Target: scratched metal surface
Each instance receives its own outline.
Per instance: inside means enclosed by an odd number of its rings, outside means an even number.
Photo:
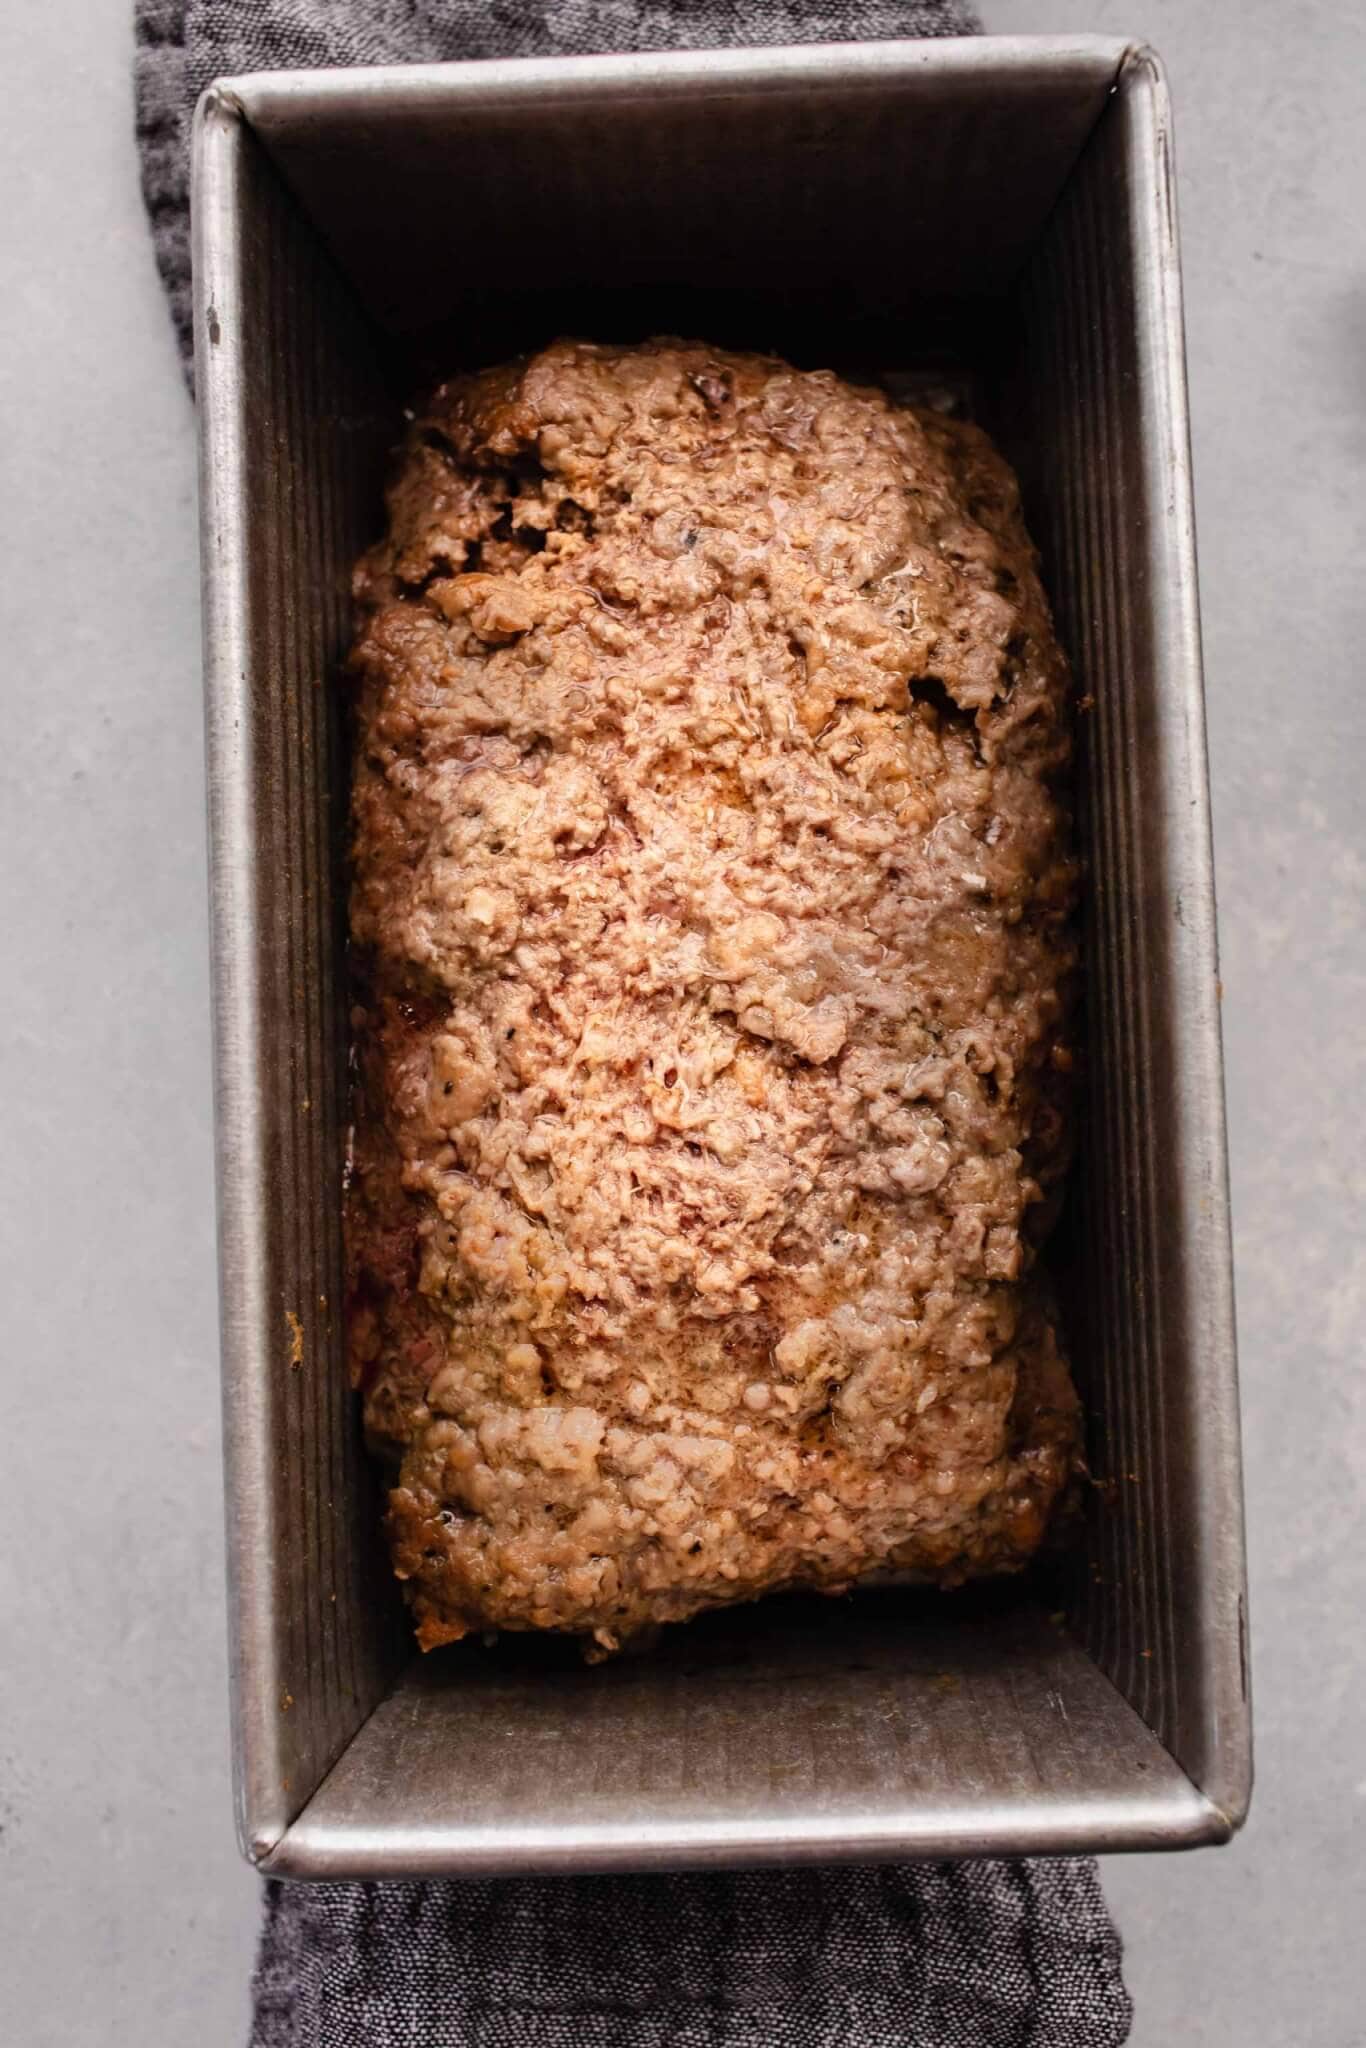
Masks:
[[[250,1855],[288,1873],[632,1865],[787,1856],[1173,1845],[1226,1836],[1247,1801],[1248,1717],[1241,1641],[1242,1541],[1202,706],[1166,95],[1153,62],[1120,43],[1084,38],[438,69],[237,80],[206,103],[199,130],[198,281],[229,1531],[241,1835]],[[337,1211],[344,1114],[336,814],[346,768],[330,675],[345,638],[344,573],[376,514],[376,467],[405,381],[455,320],[473,356],[499,354],[596,290],[615,323],[703,327],[855,360],[963,377],[1021,469],[1059,615],[1093,711],[1082,721],[1081,814],[1089,862],[1089,1075],[1080,1172],[1058,1252],[1101,1483],[1062,1603],[1070,1634],[1024,1598],[985,1635],[967,1608],[782,1606],[745,1624],[764,1661],[699,1663],[693,1629],[623,1677],[444,1661],[395,1684],[406,1657],[336,1347]],[[458,176],[482,190],[479,233],[544,287],[419,305],[380,229],[415,179]],[[449,209],[446,278],[459,281],[468,211]],[[879,1720],[869,1687],[891,1687],[897,1711]],[[520,138],[517,177],[504,178],[509,123]],[[1087,1735],[1053,1768],[1062,1725]],[[519,1766],[498,1731],[527,1736]]]

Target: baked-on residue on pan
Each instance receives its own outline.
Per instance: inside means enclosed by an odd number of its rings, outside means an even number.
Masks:
[[[797,1583],[837,1590],[883,1568],[949,1583],[1027,1561],[1078,1459],[1078,1408],[1033,1257],[1063,1165],[1075,882],[1067,828],[1068,686],[1010,472],[979,429],[780,361],[667,341],[629,349],[561,343],[525,361],[441,386],[411,424],[389,501],[389,533],[360,566],[352,926],[360,979],[353,1019],[360,1078],[348,1219],[351,1354],[372,1441],[398,1462],[388,1518],[394,1557],[426,1647],[487,1627],[573,1629],[604,1650],[641,1627]]]

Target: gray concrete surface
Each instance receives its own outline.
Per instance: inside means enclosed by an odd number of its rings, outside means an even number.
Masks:
[[[126,0],[51,0],[0,16],[7,117],[3,130],[0,589],[11,717],[0,769],[7,980],[0,1071],[9,1134],[0,1163],[6,1313],[4,1475],[0,1490],[0,1941],[6,1950],[2,2038],[24,2048],[242,2041],[257,1889],[231,1847],[226,1773],[191,421],[143,232],[131,139]],[[1355,0],[1004,0],[986,10],[994,29],[1100,28],[1146,35],[1168,56],[1177,100],[1221,906],[1251,1534],[1260,1777],[1252,1822],[1231,1850],[1107,1866],[1139,2010],[1136,2047],[1346,2048],[1366,2040],[1362,1659],[1366,1225],[1361,1143],[1366,987],[1362,512],[1366,331],[1366,31]]]
[[[10,2048],[102,2048],[244,2041],[258,1883],[235,1856],[228,1805],[192,415],[150,257],[131,147],[130,13],[120,0],[53,0],[45,8],[0,8],[0,75],[5,85],[0,311],[0,631],[11,734],[0,755],[0,886],[7,961],[0,1025],[0,1093],[8,1135],[0,1159],[6,1420],[0,1463],[0,2039]]]

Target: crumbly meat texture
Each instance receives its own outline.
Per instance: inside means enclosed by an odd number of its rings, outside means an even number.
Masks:
[[[1009,470],[978,428],[776,360],[658,341],[635,349],[560,343],[524,362],[443,385],[413,421],[391,496],[389,535],[360,565],[352,928],[362,977],[354,1019],[360,1094],[348,1202],[351,1358],[372,1441],[394,1461],[389,1536],[425,1647],[489,1627],[577,1630],[605,1650],[644,1626],[799,1583],[836,1591],[874,1570],[950,1582],[1023,1564],[1077,1463],[1078,1406],[1032,1261],[1063,1165],[1075,882],[1066,818],[1067,681]]]

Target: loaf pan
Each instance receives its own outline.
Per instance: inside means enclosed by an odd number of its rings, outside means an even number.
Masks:
[[[269,74],[220,81],[201,101],[194,144],[195,348],[199,392],[228,1542],[237,1799],[244,1852],[267,1872],[296,1878],[649,1867],[802,1859],[1168,1848],[1227,1839],[1248,1803],[1250,1744],[1236,1389],[1213,897],[1169,108],[1158,61],[1123,41],[1048,37]],[[1065,1561],[994,1594],[781,1599],[670,1631],[652,1655],[584,1669],[552,1641],[415,1654],[379,1541],[379,1507],[341,1357],[341,1202],[347,1122],[344,653],[350,563],[378,529],[384,459],[422,377],[573,333],[611,340],[664,331],[775,349],[801,362],[950,381],[1015,461],[1081,697],[1078,808],[1087,869],[1087,995],[1080,1161],[1051,1255],[1090,1425],[1087,1511]]]

